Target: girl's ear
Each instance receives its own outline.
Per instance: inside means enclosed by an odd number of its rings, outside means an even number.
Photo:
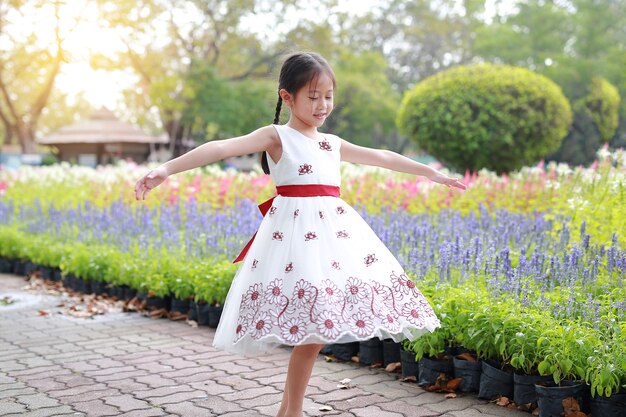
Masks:
[[[287,106],[291,107],[293,99],[292,95],[286,90],[284,89],[280,89],[279,92],[278,92],[283,101]]]

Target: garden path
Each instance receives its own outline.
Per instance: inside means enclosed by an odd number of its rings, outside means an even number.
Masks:
[[[280,401],[291,347],[281,347],[258,359],[245,358],[216,350],[210,346],[216,329],[197,327],[166,319],[153,319],[137,313],[119,311],[83,318],[62,314],[63,307],[57,307],[66,296],[25,290],[26,279],[13,275],[0,274],[0,301],[7,296],[15,303],[0,306],[0,417],[103,416],[260,417],[276,415]],[[304,404],[305,416],[371,417],[525,417],[531,414],[497,406],[476,398],[474,394],[459,394],[456,398],[446,399],[443,394],[425,392],[414,383],[398,381],[399,375],[353,363],[326,362],[321,354],[314,367]],[[340,389],[336,385],[344,378],[351,378],[352,388]],[[333,411],[319,411],[324,404],[332,407]],[[40,315],[39,310],[46,310],[48,314]]]

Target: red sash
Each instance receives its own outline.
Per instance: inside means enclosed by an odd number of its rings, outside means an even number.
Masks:
[[[340,197],[340,187],[320,184],[298,184],[296,185],[292,185],[276,186],[277,195],[289,197],[300,197],[323,196],[329,196]],[[237,257],[232,263],[236,263],[240,261],[244,258],[256,235],[256,231],[255,233]],[[257,206],[264,217],[272,205],[273,201],[276,196],[275,196]]]

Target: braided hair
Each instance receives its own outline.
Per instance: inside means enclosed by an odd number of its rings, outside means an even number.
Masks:
[[[328,62],[320,55],[314,52],[297,52],[288,56],[282,65],[279,77],[278,91],[284,89],[291,94],[295,94],[298,90],[324,71],[331,79],[334,87],[336,83],[335,76]],[[279,122],[282,105],[282,99],[279,92],[278,97],[273,124],[278,124]],[[261,162],[264,173],[269,174],[269,168],[267,160],[267,152],[262,152]]]

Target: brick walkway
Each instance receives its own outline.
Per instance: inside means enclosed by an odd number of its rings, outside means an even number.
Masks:
[[[18,301],[5,306],[0,304],[0,416],[127,416],[238,417],[275,416],[281,399],[290,351],[288,347],[279,348],[259,359],[248,359],[218,351],[210,346],[215,330],[202,326],[197,328],[169,319],[151,319],[137,313],[109,313],[88,318],[79,318],[54,313],[61,296],[22,291],[26,281],[16,276],[0,274],[0,299],[7,295]],[[397,381],[400,375],[351,363],[326,362],[321,354],[315,365],[305,399],[305,416],[376,417],[430,416],[451,417],[527,417],[529,413],[506,409],[479,399],[471,394],[459,394],[457,398],[447,399],[441,394],[425,392],[414,383]],[[348,389],[337,389],[337,383],[344,378],[351,378],[354,386]],[[48,309],[52,314],[39,316],[38,309]],[[331,406],[333,411],[318,411],[321,405]]]

